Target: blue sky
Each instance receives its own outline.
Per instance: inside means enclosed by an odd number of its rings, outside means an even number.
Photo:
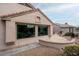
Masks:
[[[79,26],[79,4],[75,3],[69,3],[71,4],[67,3],[33,3],[33,5],[37,8],[41,9],[42,11],[42,13],[43,11],[45,15],[46,14],[49,18],[50,19],[54,22],[59,23],[65,24],[64,23],[66,22],[70,24],[70,25]]]

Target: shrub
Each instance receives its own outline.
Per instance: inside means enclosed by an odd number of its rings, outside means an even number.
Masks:
[[[74,35],[77,37],[78,37],[78,34]]]
[[[64,51],[64,55],[69,56],[79,56],[79,46],[78,45],[74,45],[72,46],[67,46],[63,49]]]
[[[71,32],[67,32],[67,34],[66,32],[64,36],[71,36],[73,39],[75,36],[75,34]]]

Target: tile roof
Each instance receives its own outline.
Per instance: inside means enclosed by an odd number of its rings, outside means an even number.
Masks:
[[[66,24],[54,23],[58,26],[63,27],[75,27],[75,26],[67,24]]]

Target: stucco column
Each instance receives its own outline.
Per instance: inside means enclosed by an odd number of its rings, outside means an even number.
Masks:
[[[38,37],[38,25],[35,25],[35,37]]]
[[[51,24],[49,27],[48,25],[48,34],[50,38],[53,34],[53,28]]]
[[[14,43],[16,39],[16,33],[15,26],[15,22],[11,21],[6,21],[6,35],[5,40],[6,44],[10,44],[8,45],[14,44]]]
[[[53,35],[53,26],[51,24],[51,35]]]

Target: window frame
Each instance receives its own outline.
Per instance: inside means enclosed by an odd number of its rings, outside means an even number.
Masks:
[[[44,36],[48,35],[49,34],[48,31],[49,33],[48,28],[49,28],[48,25],[38,25],[38,36]],[[39,26],[46,26],[47,28],[47,33],[42,35],[41,34],[39,35]]]
[[[16,23],[16,35],[17,37],[16,37],[19,41],[19,39],[30,38],[35,37],[35,29],[35,24],[25,23]],[[34,36],[26,37],[24,37],[18,38],[18,34],[17,35],[18,31],[17,25],[18,26],[19,25],[27,25],[25,26],[30,25],[34,25],[34,35],[33,33]]]

